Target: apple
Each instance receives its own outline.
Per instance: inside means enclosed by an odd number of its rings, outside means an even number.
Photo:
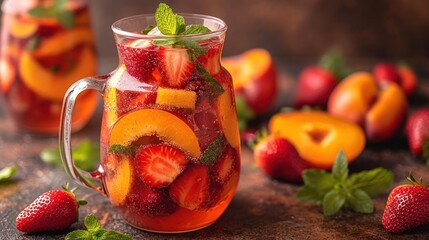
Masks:
[[[254,116],[260,116],[266,114],[271,108],[275,100],[277,91],[277,72],[275,64],[269,52],[264,49],[256,48],[258,49],[251,49],[237,56],[226,57],[222,58],[222,64],[228,71],[232,75],[235,94],[242,97],[248,108],[253,112]]]
[[[380,87],[373,75],[365,72],[357,72],[350,75],[345,79],[335,88],[330,97],[328,103],[328,110],[330,114],[353,122],[361,126],[364,130],[369,141],[374,142],[384,141],[390,139],[400,128],[406,115],[408,106],[407,99],[402,89],[398,84],[394,83],[385,84]]]

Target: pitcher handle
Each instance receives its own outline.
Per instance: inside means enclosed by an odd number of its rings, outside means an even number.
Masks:
[[[63,103],[60,124],[59,141],[60,151],[60,155],[66,172],[75,182],[86,187],[97,190],[104,194],[105,194],[104,188],[100,180],[98,185],[91,180],[97,179],[88,172],[81,169],[77,168],[72,157],[71,144],[71,129],[72,115],[76,99],[80,93],[86,90],[92,89],[96,90],[102,94],[104,91],[106,80],[110,75],[103,76],[91,77],[84,78],[74,83],[66,92]]]

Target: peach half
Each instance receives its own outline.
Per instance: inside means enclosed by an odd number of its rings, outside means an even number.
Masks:
[[[242,95],[248,107],[257,115],[263,115],[271,108],[276,96],[277,88],[277,71],[273,60],[269,52],[264,49],[257,48],[249,50],[239,55],[230,57],[226,57],[222,59],[222,64],[228,71],[231,75],[233,80],[234,90],[238,95]]]
[[[153,109],[141,109],[127,114],[120,118],[114,125],[111,131],[109,141],[109,147],[118,144],[124,146],[130,146],[134,142],[138,141],[141,137],[150,136],[155,136],[166,142],[170,143],[174,146],[179,148],[187,153],[192,157],[197,159],[201,156],[201,152],[198,140],[192,129],[182,120],[173,114],[163,110]]]
[[[361,128],[355,124],[330,115],[321,111],[294,111],[292,112],[275,114],[269,121],[269,129],[271,133],[280,135],[290,141],[296,148],[301,157],[314,167],[322,169],[328,169],[332,168],[336,156],[340,150],[344,150],[349,162],[357,158],[364,148],[366,140],[365,135]]]
[[[329,113],[340,118],[351,121],[361,126],[364,130],[369,141],[374,142],[387,140],[393,136],[399,129],[406,115],[408,105],[406,96],[399,85],[392,83],[386,85],[381,88],[379,87],[375,78],[371,74],[364,72],[357,72],[349,76],[345,79],[335,88],[330,97],[328,103],[328,109]]]
[[[106,164],[105,164],[110,174],[106,177],[105,182],[106,187],[109,198],[115,206],[119,205],[124,202],[127,195],[131,188],[133,170],[131,165],[132,163],[131,157],[127,155],[121,155],[109,154]]]
[[[58,101],[62,101],[64,95],[69,87],[80,78],[93,75],[96,71],[96,58],[92,49],[88,47],[84,47],[82,50],[80,60],[71,72],[64,74],[55,74],[46,69],[33,57],[31,53],[26,51],[22,53],[20,60],[19,69],[21,75],[24,82],[28,87],[39,95],[47,99]]]
[[[221,124],[225,137],[229,144],[234,148],[238,148],[240,145],[240,138],[238,126],[238,122],[236,110],[233,97],[230,91],[226,90],[223,94],[218,97],[217,102],[217,109],[219,120]]]

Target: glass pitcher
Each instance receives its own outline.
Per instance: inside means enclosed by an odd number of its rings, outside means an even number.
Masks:
[[[209,16],[190,14],[183,14],[187,24],[201,24],[209,28],[213,32],[203,34],[166,36],[154,34],[142,34],[141,31],[147,26],[155,23],[154,15],[142,15],[130,17],[118,21],[112,25],[119,56],[119,67],[107,76],[83,78],[70,88],[65,97],[60,139],[60,147],[66,171],[79,183],[102,192],[121,213],[128,223],[138,228],[149,231],[170,233],[191,231],[205,227],[215,222],[225,210],[232,199],[238,184],[240,169],[240,141],[231,75],[219,64],[227,26],[222,20]],[[90,174],[76,168],[73,162],[70,150],[70,124],[76,97],[83,91],[89,89],[96,89],[103,95],[104,103],[100,140],[101,148],[101,164],[97,173]],[[94,177],[101,180],[95,185]]]
[[[6,109],[19,128],[32,132],[42,134],[58,134],[62,101],[67,89],[75,82],[83,77],[96,74],[97,66],[94,37],[90,21],[90,14],[87,0],[5,0],[2,5],[2,20],[0,66],[0,74],[1,92],[3,96]],[[98,99],[97,91],[88,91],[79,97],[72,124],[72,130],[77,130],[83,127],[91,117],[96,108]]]

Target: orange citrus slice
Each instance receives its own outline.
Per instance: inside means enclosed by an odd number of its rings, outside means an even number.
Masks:
[[[121,65],[111,76],[108,80],[108,84],[109,88],[106,91],[105,96],[105,100],[107,108],[107,125],[109,128],[116,122],[118,118],[117,111],[117,92],[116,87],[126,69],[125,65]]]
[[[195,109],[196,98],[197,98],[196,92],[187,90],[165,88],[159,87],[157,91],[156,104],[175,107],[182,108]]]
[[[33,55],[37,57],[55,56],[68,51],[81,44],[94,45],[94,37],[92,32],[90,28],[86,28],[82,27],[83,28],[78,28],[67,31],[62,32],[55,35],[40,42],[38,48],[33,51]]]
[[[127,114],[118,120],[111,130],[109,142],[110,147],[116,144],[124,146],[128,146],[142,137],[147,136],[156,136],[163,140],[184,151],[194,158],[200,158],[201,152],[198,140],[192,129],[182,120],[173,114],[163,110],[153,109],[142,109]]]
[[[38,24],[34,21],[27,20],[23,20],[11,19],[10,22],[10,34],[14,37],[24,39],[22,38],[27,38],[32,36],[37,30],[38,28]]]
[[[217,102],[218,106],[218,114],[224,134],[229,144],[234,148],[239,147],[240,143],[238,124],[237,116],[235,106],[232,101],[232,97],[230,91],[226,90],[222,95],[220,95]]]
[[[30,52],[23,52],[20,61],[19,71],[25,84],[32,90],[41,96],[51,100],[62,101],[63,97],[67,90],[71,85],[82,77],[94,75],[96,72],[96,58],[91,48],[85,46],[82,51],[80,60],[72,72],[65,74],[54,74],[40,65],[36,59],[34,59]]]
[[[105,183],[109,197],[111,201],[114,205],[120,205],[125,199],[131,187],[132,175],[131,158],[127,155],[122,155],[118,156],[113,154],[109,154],[107,164],[111,164],[113,166],[107,166],[113,169],[111,172],[112,176],[106,177]]]

